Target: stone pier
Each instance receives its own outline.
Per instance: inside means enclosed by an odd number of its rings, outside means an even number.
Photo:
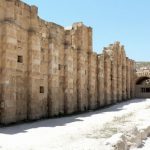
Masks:
[[[131,97],[131,75],[130,70],[131,72],[130,67],[130,59],[128,58],[126,58],[127,66],[127,75],[126,73],[127,79],[127,83],[126,81],[127,85],[127,89],[126,87],[127,91],[127,99],[130,99]]]
[[[111,55],[110,57],[111,50],[109,48],[105,48],[104,51],[104,69],[105,67],[104,72],[105,79],[104,84],[105,99],[107,105],[110,105],[111,103],[112,97],[111,82]]]
[[[98,93],[98,107],[101,107],[105,105],[105,96],[104,89],[105,91],[104,86],[105,77],[104,72],[104,54],[100,54],[99,56],[98,54],[98,77],[96,78],[98,78],[97,82],[98,88],[97,95]]]

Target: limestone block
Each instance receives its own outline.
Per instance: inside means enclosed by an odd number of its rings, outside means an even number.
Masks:
[[[105,78],[104,73],[104,56],[105,55],[101,54],[99,55],[98,56],[98,105],[100,106],[104,106],[105,103],[104,98],[105,94],[104,96],[104,89],[105,91],[104,86],[104,82]]]
[[[111,89],[113,89],[112,92],[112,103],[116,103],[117,101],[117,64],[116,59],[114,59],[111,64],[112,66],[112,80]]]
[[[72,35],[73,33],[72,40],[72,46],[76,49],[80,50],[84,50],[86,52],[91,52],[92,50],[92,38],[91,33],[92,35],[92,29],[90,27],[86,27],[83,23],[74,23],[73,26],[73,30]]]
[[[6,5],[4,1],[5,0],[1,0],[0,3],[0,20],[4,20],[5,16],[5,9]]]
[[[17,105],[16,109],[17,121],[26,120],[27,118],[27,76],[25,75],[19,74],[17,75],[16,86],[16,105]]]
[[[74,111],[77,112],[77,51],[73,49],[73,87],[74,95],[73,93],[74,105]]]
[[[39,27],[39,23],[37,14],[38,12],[38,8],[35,6],[31,6],[31,12],[30,17],[31,15],[30,24],[30,30],[33,31],[38,31]]]
[[[30,63],[29,70],[29,90],[29,100],[28,105],[29,103],[28,114],[28,119],[37,119],[42,118],[46,116],[47,111],[44,111],[44,109],[47,110],[47,95],[46,88],[47,90],[47,85],[44,84],[44,80],[41,75],[40,77],[40,72],[41,54],[41,50],[40,43],[36,46],[35,40],[40,41],[39,35],[37,33],[33,32],[29,32],[29,65]],[[42,89],[44,90],[41,90]]]
[[[69,48],[65,49],[65,113],[69,114],[74,112],[75,110],[74,111],[74,107],[76,104],[76,99],[74,99],[74,78],[73,73],[74,75],[74,69],[73,71],[74,67],[73,66],[74,62],[73,53],[73,49]]]
[[[51,116],[55,116],[59,115],[59,87],[51,87],[49,90],[49,94],[48,92],[49,96],[49,104],[48,102],[49,106],[49,111],[48,109],[49,113],[48,111],[50,117]]]
[[[57,80],[59,85],[57,86],[60,88],[56,88],[60,91],[58,91],[59,95],[59,98],[57,99],[59,106],[58,114],[64,114],[64,93],[65,77],[64,73],[65,67],[65,58],[64,60],[65,55],[64,51],[65,33],[64,28],[60,26],[53,23],[49,23],[48,25],[50,28],[50,32],[49,30],[50,36],[50,44],[49,51],[50,58],[49,56],[49,61],[51,61],[51,64],[49,66],[49,71],[52,71],[52,74],[56,76],[58,78]],[[50,83],[51,88],[56,85],[53,85]]]
[[[130,61],[127,57],[126,62],[127,60],[127,76],[126,74],[127,78],[127,98],[130,99],[131,97],[130,93],[131,89],[131,82],[130,69]]]
[[[88,63],[89,69],[89,79],[88,90],[89,88],[88,92],[89,96],[88,98],[89,98],[88,102],[89,100],[89,109],[96,109],[97,107],[97,55],[93,53],[89,53],[89,65]]]
[[[129,148],[138,147],[140,144],[141,146],[142,140],[141,139],[141,135],[137,127],[136,126],[131,124],[132,125],[129,125],[127,129],[126,127],[124,128],[126,129],[122,128],[121,131],[126,138],[127,144]]]
[[[130,84],[132,85],[130,85],[131,89],[131,98],[134,98],[135,96],[135,63],[132,59],[130,62],[131,67],[130,65],[130,71],[131,75],[130,73],[131,80]]]
[[[113,89],[111,93],[112,94],[111,99],[111,103],[116,103],[117,101],[117,54],[116,45],[114,44],[110,44],[109,47],[110,52],[109,53],[111,61],[111,83],[112,81],[111,85],[111,89]]]
[[[7,51],[7,50],[10,51],[10,49],[3,49],[6,47],[2,47],[2,51],[4,51],[6,52],[5,55],[2,55],[2,59],[3,63],[2,64],[1,81],[3,82],[2,85],[1,90],[3,91],[1,99],[4,103],[4,107],[1,112],[1,123],[6,124],[11,123],[16,121],[16,73],[15,75],[16,69],[16,51],[16,42],[10,42],[12,41],[16,41],[17,39],[16,33],[16,29],[14,25],[11,25],[6,23],[3,27],[3,31],[4,33],[1,43],[2,41],[3,45],[13,45],[11,49],[11,53],[13,53],[12,58],[10,55]],[[14,39],[12,40],[8,40],[9,38],[7,35],[7,33],[11,32],[11,30],[14,30],[14,36],[13,34]],[[10,64],[12,63],[13,65]]]
[[[111,61],[109,53],[110,51],[106,49],[105,51],[104,49],[104,65],[105,71],[104,69],[105,74],[104,72],[105,79],[104,84],[105,88],[104,86],[105,91],[104,89],[105,95],[105,100],[107,105],[110,105],[111,103],[112,98],[111,83],[112,85],[111,80]]]
[[[92,52],[93,50],[93,37],[92,39],[93,35],[93,31],[91,27],[89,27],[88,30],[88,52]]]
[[[59,114],[59,102],[60,98],[59,96],[60,92],[59,85],[59,73],[58,69],[59,63],[59,51],[57,48],[56,51],[54,45],[54,43],[51,43],[50,47],[49,48],[49,54],[48,58],[49,62],[48,67],[49,67],[48,70],[49,68],[48,77],[48,93],[49,91],[48,96],[49,94],[48,99],[48,107],[49,109],[48,108],[49,113],[48,111],[49,116],[54,116]],[[55,50],[55,52],[54,54],[54,49]]]
[[[147,138],[150,134],[150,125],[149,124],[145,124],[145,125],[138,127],[138,131],[140,132],[141,136],[141,140],[143,140]]]
[[[65,95],[64,91],[65,81],[65,66],[66,68],[65,61],[65,53],[64,55],[65,51],[64,53],[64,47],[62,47],[62,44],[59,49],[59,64],[58,68],[59,72],[59,80],[60,94],[59,93],[60,97],[59,100],[60,108],[59,106],[60,110],[59,108],[60,114],[64,114],[64,108],[65,104],[64,99]]]
[[[127,99],[126,88],[126,80],[127,82],[126,77],[126,56],[123,45],[122,48],[122,99],[125,100]]]
[[[117,45],[117,54],[118,52],[117,57],[118,57],[117,60],[117,65],[118,71],[117,69],[118,79],[117,83],[118,95],[118,101],[122,101],[122,58],[121,47],[119,43]]]
[[[6,4],[5,13],[5,20],[8,21],[14,21],[15,17],[15,1],[13,0],[9,1],[7,0],[5,4]]]
[[[28,112],[28,119],[34,120],[37,119],[43,118],[47,116],[47,87],[46,89],[47,84],[43,84],[45,83],[44,80],[38,79],[34,79],[32,76],[31,81],[33,82],[30,82],[30,88],[28,89],[30,89],[29,93],[30,91],[30,95],[29,99],[30,97]]]
[[[127,142],[125,136],[121,133],[116,134],[114,135],[105,142],[106,145],[110,145],[113,150],[128,150]]]
[[[81,111],[87,110],[88,106],[88,95],[87,91],[88,81],[88,76],[87,71],[88,73],[88,67],[87,63],[88,61],[88,57],[87,53],[86,53],[83,51],[78,51],[77,58],[78,62],[77,63],[77,71],[78,69],[77,76],[77,91],[78,89],[77,94],[78,106],[78,110]]]

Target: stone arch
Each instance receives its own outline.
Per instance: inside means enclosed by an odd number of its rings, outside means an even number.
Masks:
[[[145,72],[141,73],[138,73],[137,71],[137,77],[135,81],[135,88],[136,92],[134,93],[136,93],[136,97],[139,98],[150,98],[150,74],[147,72],[143,73]],[[149,83],[145,81],[148,81],[149,79]]]

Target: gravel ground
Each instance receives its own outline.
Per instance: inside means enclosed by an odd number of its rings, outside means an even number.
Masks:
[[[110,148],[105,145],[105,141],[113,135],[117,133],[119,128],[124,127],[133,124],[139,126],[144,124],[150,121],[150,99],[134,99],[134,100],[123,102],[112,106],[108,108],[102,109],[98,111],[93,111],[83,114],[60,118],[54,119],[49,119],[35,122],[31,123],[27,123],[3,128],[0,128],[0,150],[110,150]],[[145,141],[150,143],[150,140]]]

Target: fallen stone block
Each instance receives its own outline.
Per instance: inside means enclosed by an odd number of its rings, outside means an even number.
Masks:
[[[113,150],[128,150],[127,144],[125,136],[121,133],[119,133],[112,136],[112,137],[107,140],[105,144],[111,146]]]

